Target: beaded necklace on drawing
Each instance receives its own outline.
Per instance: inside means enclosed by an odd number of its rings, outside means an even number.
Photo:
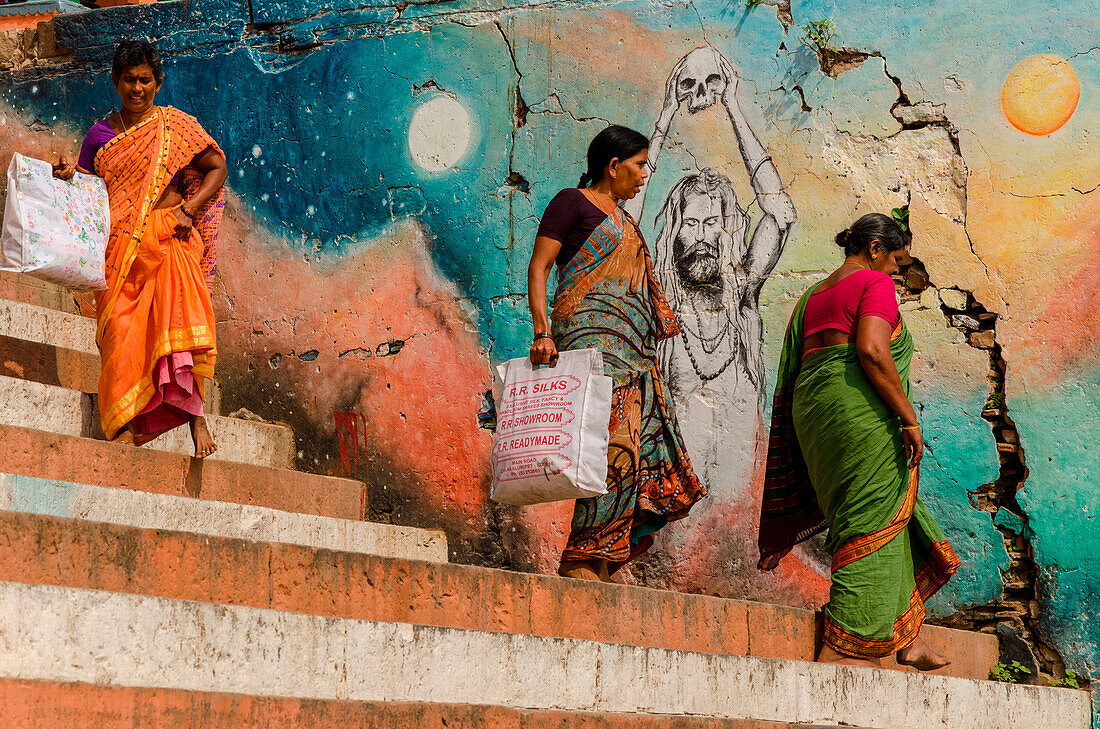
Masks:
[[[704,373],[700,367],[692,351],[684,330],[681,327],[680,337],[684,345],[690,361],[695,372],[704,382],[710,381],[716,378],[724,372],[737,356],[737,350],[735,348],[728,359],[712,374]]]
[[[682,325],[680,329],[680,337],[696,375],[705,382],[711,381],[719,376],[733,363],[738,354],[735,341],[731,354],[719,368],[712,373],[705,373],[697,361],[686,333],[687,326]],[[697,325],[699,325],[698,336],[693,331],[693,336],[697,336],[706,354],[712,354],[730,331],[732,323],[728,316],[722,330],[713,338],[706,338],[701,335],[701,318],[693,300],[688,296],[691,301],[691,306],[696,318]],[[713,348],[708,350],[706,345],[708,341],[713,342]]]

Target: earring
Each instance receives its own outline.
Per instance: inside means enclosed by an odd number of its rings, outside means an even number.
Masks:
[[[877,259],[878,255],[877,253],[873,253],[871,256],[872,261],[873,260]]]

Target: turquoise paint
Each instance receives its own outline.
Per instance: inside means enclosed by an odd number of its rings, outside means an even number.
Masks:
[[[0,474],[0,489],[6,491],[11,500],[11,510],[18,512],[68,518],[72,516],[71,503],[74,497],[74,490],[80,487],[75,484],[11,474]]]
[[[1030,539],[1035,535],[1026,527],[1022,517],[1007,510],[1002,507],[997,513],[994,520],[995,525],[1008,530],[1014,534],[1023,536]]]
[[[1010,403],[1026,452],[1030,475],[1018,498],[1029,517],[1035,561],[1039,566],[1043,611],[1040,618],[1044,636],[1058,648],[1071,668],[1082,675],[1100,677],[1100,626],[1095,619],[1096,607],[1100,602],[1100,490],[1096,476],[1099,466],[1095,445],[1100,442],[1100,369],[1077,373],[1052,390],[1013,398]]]
[[[918,409],[928,447],[921,464],[921,493],[962,562],[956,575],[928,605],[933,615],[949,614],[959,607],[987,603],[998,598],[1003,590],[1002,572],[1011,565],[1000,533],[994,526],[992,515],[976,509],[970,502],[971,494],[978,486],[995,481],[999,474],[999,465],[989,425],[979,417],[986,393],[985,389],[974,389],[963,402],[948,398],[935,388],[924,388],[919,385],[914,388],[914,400]]]

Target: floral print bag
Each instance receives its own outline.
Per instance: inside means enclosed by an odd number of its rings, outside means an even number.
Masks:
[[[77,290],[105,290],[105,252],[110,226],[107,190],[103,180],[98,177],[77,173],[70,182],[54,178],[50,163],[15,153],[9,166],[7,181],[7,199],[0,242],[0,270],[26,273],[54,284]]]

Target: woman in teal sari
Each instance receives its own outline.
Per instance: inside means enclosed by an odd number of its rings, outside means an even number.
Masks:
[[[910,396],[909,369],[914,349],[912,337],[900,316],[892,278],[909,242],[906,235],[889,216],[868,213],[835,238],[846,253],[845,262],[825,280],[811,288],[799,299],[786,333],[775,392],[759,536],[762,569],[773,569],[793,545],[828,527],[826,546],[832,556],[832,585],[824,610],[821,662],[879,666],[879,658],[895,653],[899,663],[929,671],[950,662],[932,651],[919,635],[927,599],[946,583],[960,563],[917,491],[924,443]]]
[[[588,169],[577,187],[560,191],[546,209],[537,234],[528,273],[528,298],[535,330],[529,356],[535,365],[554,365],[560,349],[597,348],[602,354],[606,374],[614,378],[608,456],[607,495],[577,500],[568,543],[563,553],[559,575],[583,579],[609,581],[610,575],[651,546],[654,534],[666,523],[685,517],[693,504],[707,493],[692,470],[656,354],[657,343],[680,332],[655,273],[652,260],[636,223],[618,204],[637,195],[647,176],[648,139],[637,132],[614,124],[596,135],[588,150]],[[546,282],[556,263],[558,268],[557,285],[551,317],[547,316]]]

